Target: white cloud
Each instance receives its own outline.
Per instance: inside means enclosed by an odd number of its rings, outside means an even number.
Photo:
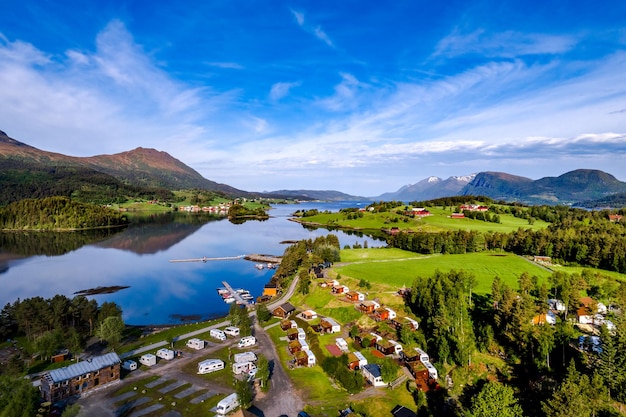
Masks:
[[[279,100],[284,97],[288,95],[291,89],[301,85],[301,82],[279,82],[272,85],[269,95],[270,100],[275,101]]]
[[[465,34],[456,30],[438,42],[434,56],[441,56],[454,57],[469,54],[479,54],[489,57],[513,57],[543,54],[558,54],[566,52],[572,49],[578,41],[575,37],[530,33],[523,33],[512,31],[508,31],[490,34],[481,29]]]
[[[317,26],[313,31],[313,32],[317,38],[321,40],[329,46],[334,48],[334,45],[332,41],[328,35],[322,30],[320,26]]]
[[[295,18],[296,20],[296,21],[300,27],[303,27],[305,19],[304,16],[304,14],[300,12],[298,12],[292,9],[291,12]]]
[[[229,69],[244,69],[244,66],[238,63],[232,62],[208,62],[207,65],[220,68]]]

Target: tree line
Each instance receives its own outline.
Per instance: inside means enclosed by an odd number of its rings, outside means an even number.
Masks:
[[[128,198],[144,198],[150,200],[157,199],[161,201],[168,201],[174,198],[173,193],[166,189],[131,185],[126,184],[107,174],[82,167],[63,166],[45,167],[18,161],[4,160],[0,172],[0,205],[5,205],[17,201],[29,198],[43,198],[55,196],[61,196],[95,204],[125,203]]]
[[[45,230],[82,229],[121,226],[128,223],[126,216],[106,207],[74,201],[65,197],[48,197],[41,199],[26,199],[12,203],[5,207],[0,208],[0,228],[12,230]]]
[[[520,228],[510,233],[498,232],[482,233],[462,230],[433,233],[420,232],[412,233],[401,233],[388,237],[388,244],[393,247],[424,254],[442,253],[449,254],[471,253],[488,250],[502,250],[520,255],[539,255],[552,257],[553,261],[567,265],[580,265],[626,273],[626,247],[623,243],[626,238],[626,222],[609,222],[608,212],[588,212],[584,210],[561,207],[540,206],[530,208],[524,211],[529,219],[538,218],[555,221],[545,229],[535,230]]]

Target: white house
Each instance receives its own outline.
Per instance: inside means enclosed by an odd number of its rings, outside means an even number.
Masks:
[[[153,354],[149,354],[149,353],[141,356],[139,360],[140,363],[146,366],[151,366],[156,365],[157,359],[155,355]]]
[[[342,338],[337,338],[336,340],[336,344],[338,348],[342,351],[347,352],[348,350],[348,343]]]
[[[378,364],[367,364],[361,367],[362,373],[365,379],[371,383],[375,387],[379,387],[388,385],[382,380],[381,370]]]
[[[157,349],[156,356],[162,359],[169,360],[170,360],[174,359],[175,353],[174,351],[166,348],[162,348],[158,350]]]
[[[186,346],[193,349],[198,350],[203,349],[205,346],[205,341],[197,338],[192,338],[187,341]]]

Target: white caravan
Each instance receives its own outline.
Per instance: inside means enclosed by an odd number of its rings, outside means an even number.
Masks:
[[[213,372],[224,369],[225,365],[223,361],[218,359],[208,359],[198,363],[198,374],[205,374]]]
[[[253,352],[244,352],[242,353],[238,353],[233,355],[233,360],[235,363],[248,362],[255,362],[257,361],[257,357],[255,353]]]
[[[232,370],[235,375],[237,375],[243,373],[247,373],[257,368],[255,364],[251,362],[237,362],[232,364]]]
[[[164,348],[162,348],[158,350],[157,349],[156,356],[162,359],[168,360],[172,360],[175,356],[175,352],[172,350]]]
[[[222,330],[218,329],[211,329],[210,332],[210,336],[217,339],[221,341],[225,341],[226,339],[226,335]]]
[[[231,326],[227,326],[229,327],[224,328],[223,332],[228,335],[233,336],[239,336],[240,332],[240,329],[237,327]]]
[[[241,338],[238,344],[238,347],[241,348],[252,346],[256,344],[256,338],[253,336],[246,336]]]
[[[136,370],[138,365],[137,364],[135,361],[131,360],[127,360],[122,363],[122,368],[126,370],[131,371]]]
[[[192,338],[187,341],[186,346],[193,349],[200,350],[204,348],[205,346],[205,341],[197,338]]]
[[[217,404],[216,408],[216,412],[220,415],[226,415],[239,406],[239,402],[237,394],[233,393],[223,399]]]

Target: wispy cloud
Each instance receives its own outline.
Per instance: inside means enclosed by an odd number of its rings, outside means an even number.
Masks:
[[[280,82],[276,83],[271,87],[269,95],[270,100],[275,101],[279,100],[288,95],[291,89],[301,85],[301,82]]]
[[[228,69],[244,69],[244,66],[238,63],[232,62],[208,62],[207,65],[214,67]]]
[[[324,31],[320,25],[313,26],[306,24],[305,20],[305,16],[303,12],[299,12],[295,10],[291,9],[291,12],[295,19],[299,27],[308,33],[313,34],[316,38],[320,40],[329,46],[333,48],[336,47],[328,34]]]
[[[566,35],[562,36],[532,33],[523,33],[512,31],[508,31],[496,33],[489,33],[481,29],[470,33],[462,33],[458,29],[439,41],[434,52],[434,56],[441,56],[454,57],[469,54],[479,54],[489,57],[513,57],[544,54],[557,54],[569,51],[579,41],[574,37]]]

